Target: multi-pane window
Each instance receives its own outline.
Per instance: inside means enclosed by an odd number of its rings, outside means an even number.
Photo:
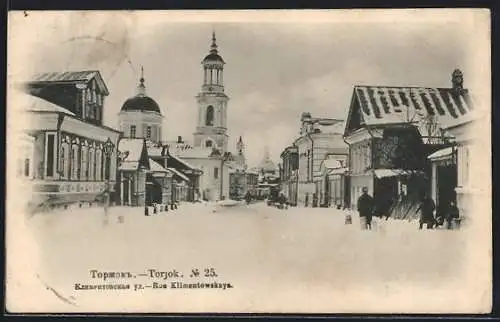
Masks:
[[[54,165],[55,159],[54,161],[55,145],[55,134],[47,134],[46,151],[46,176],[49,177],[53,177],[54,175]]]
[[[73,145],[72,150],[72,174],[71,179],[74,180],[78,180],[79,178],[79,149],[78,145]]]
[[[130,136],[131,138],[135,138],[136,136],[136,127],[135,125],[131,125],[130,128]]]
[[[220,168],[216,167],[214,169],[214,178],[217,179],[219,178],[219,169]]]
[[[61,146],[60,161],[60,166],[59,171],[61,171],[62,178],[66,179],[70,176],[69,172],[70,166],[70,153],[69,146],[67,143],[63,143]]]
[[[102,179],[102,151],[100,150],[96,150],[96,165],[95,169],[96,173],[95,177],[96,181],[101,181]]]
[[[151,135],[152,131],[151,126],[147,126],[146,134],[146,138],[149,139],[151,139]]]
[[[88,148],[86,147],[82,147],[81,156],[81,179],[83,180],[87,180],[88,176]]]
[[[92,148],[89,149],[88,158],[89,156],[88,165],[89,167],[88,180],[93,181],[94,179],[95,164],[95,160],[94,149]]]
[[[29,158],[25,158],[24,161],[24,176],[26,177],[30,177],[30,160]]]
[[[212,141],[211,140],[207,140],[205,145],[207,146],[205,147],[212,147]]]

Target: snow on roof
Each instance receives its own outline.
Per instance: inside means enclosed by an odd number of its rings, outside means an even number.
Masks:
[[[179,171],[174,168],[169,167],[166,169],[175,175],[179,176],[179,177],[185,181],[189,182],[190,181],[189,178]]]
[[[402,175],[407,175],[417,173],[423,173],[422,171],[414,170],[393,169],[392,169],[375,169],[374,172],[375,176],[380,179],[382,178],[391,177]]]
[[[213,149],[211,148],[196,147],[192,148],[179,151],[177,155],[178,157],[183,158],[209,158],[213,151]]]
[[[161,156],[161,155],[163,148],[161,147],[149,146],[148,148],[147,146],[148,155],[153,156]]]
[[[101,75],[99,71],[95,70],[89,71],[75,71],[55,72],[51,72],[39,73],[35,75],[30,79],[29,83],[45,83],[49,82],[54,83],[67,83],[88,82],[94,78],[95,78],[99,85],[102,87],[106,94],[109,94],[108,90]]]
[[[346,167],[339,167],[341,168],[337,168],[329,169],[328,174],[328,175],[343,174],[347,171],[348,171],[348,168]]]
[[[136,161],[131,162],[123,161],[118,168],[118,170],[125,171],[136,171],[138,168],[139,163],[140,162]]]
[[[173,158],[187,167],[194,170],[201,170],[201,169],[197,167],[192,165],[184,160],[182,160],[182,158],[178,156],[172,155],[168,155]]]
[[[415,122],[421,125],[424,121],[434,118],[436,122],[443,128],[470,113],[474,108],[467,90],[463,90],[459,92],[451,88],[398,87],[376,86],[355,86],[354,90],[354,94],[358,101],[360,106],[360,112],[366,125],[379,125]],[[433,133],[421,133],[426,131],[424,126],[420,126],[421,134],[425,136]]]
[[[118,150],[123,153],[127,154],[123,161],[126,162],[139,162],[143,150],[144,144],[144,140],[139,138],[131,139],[133,138],[121,138],[118,144]]]
[[[334,159],[328,159],[323,161],[323,166],[328,169],[338,168],[342,168],[343,166],[342,162],[340,160]]]
[[[68,110],[64,108],[38,97],[24,93],[25,92],[20,92],[21,95],[18,98],[16,94],[16,104],[22,107],[25,111],[38,112],[50,112],[61,113],[66,114],[71,116],[75,116],[75,114]]]
[[[428,156],[428,159],[434,160],[446,158],[452,155],[453,151],[453,148],[451,147],[446,147],[448,148],[444,148],[437,151]]]
[[[151,158],[149,158],[150,166],[150,171],[153,172],[160,172],[164,173],[168,171],[162,166],[162,165]]]
[[[319,122],[314,124],[314,129],[318,129],[322,132],[320,133],[329,134],[342,134],[345,126],[345,122],[343,121],[337,121],[336,123],[332,124],[325,123],[325,124],[320,121],[317,121]]]

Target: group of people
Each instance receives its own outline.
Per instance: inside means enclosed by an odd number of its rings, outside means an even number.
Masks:
[[[459,210],[454,201],[451,201],[449,205],[445,208],[443,212],[437,216],[433,215],[436,209],[436,205],[427,192],[424,196],[417,209],[420,214],[419,229],[422,229],[425,224],[429,230],[438,226],[443,225],[446,220],[446,229],[452,229],[453,225],[453,220],[459,218]],[[372,226],[372,219],[375,212],[375,203],[373,197],[368,194],[368,187],[362,187],[362,194],[357,201],[357,210],[360,216],[361,228],[365,230],[371,230]]]

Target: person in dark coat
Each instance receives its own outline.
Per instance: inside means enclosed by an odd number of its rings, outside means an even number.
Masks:
[[[374,208],[374,201],[372,197],[368,193],[368,188],[363,186],[362,191],[362,195],[358,198],[357,205],[357,209],[359,213],[361,224],[362,229],[371,229],[371,224]]]
[[[252,199],[252,195],[251,195],[250,191],[247,191],[245,195],[245,199],[247,204],[249,204],[250,203]]]
[[[435,204],[431,197],[426,193],[418,209],[416,210],[419,211],[420,209],[421,217],[420,215],[419,229],[422,229],[424,224],[428,225],[427,226],[427,229],[433,229],[435,224],[436,224],[436,220],[434,216],[434,211],[436,208]]]
[[[459,218],[459,210],[454,201],[451,201],[450,206],[449,205],[447,212],[446,210],[445,219],[447,224],[446,227],[448,229],[452,229],[452,224],[453,220]]]

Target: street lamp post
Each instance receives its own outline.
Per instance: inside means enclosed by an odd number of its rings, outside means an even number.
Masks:
[[[114,147],[114,145],[109,137],[108,138],[104,145],[104,151],[106,158],[106,163],[107,163],[105,167],[106,171],[105,184],[105,194],[104,215],[104,219],[103,223],[105,227],[108,223],[108,211],[110,200],[110,189],[109,182],[110,184],[111,164],[111,155],[113,151]]]

